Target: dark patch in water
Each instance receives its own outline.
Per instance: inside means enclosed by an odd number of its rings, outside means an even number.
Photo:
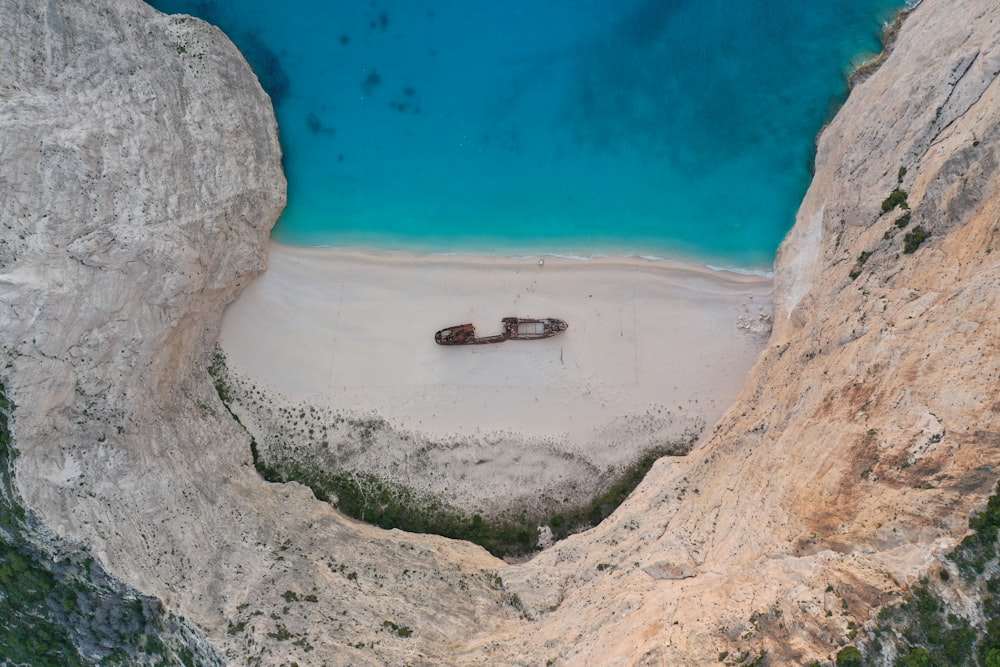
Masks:
[[[721,145],[744,148],[757,128],[735,127],[730,117],[745,111],[739,108],[694,106],[686,101],[686,91],[712,89],[720,91],[712,98],[740,100],[725,91],[738,88],[742,80],[735,74],[720,73],[716,78],[705,79],[685,63],[687,59],[711,61],[713,48],[706,44],[703,52],[679,52],[671,46],[675,39],[673,21],[680,4],[677,0],[643,0],[620,20],[609,25],[607,36],[580,49],[582,56],[570,84],[571,92],[560,115],[561,124],[572,131],[577,145],[586,149],[604,151],[614,155],[634,150],[649,159],[664,160],[692,174],[708,169],[701,152],[676,150],[674,137],[689,137],[689,144],[706,147]]]
[[[374,68],[362,82],[362,90],[365,96],[369,96],[373,95],[378,86],[382,83],[382,78]]]
[[[349,36],[345,34],[340,36],[339,41],[341,45],[345,45],[349,44],[350,40]]]
[[[318,115],[311,111],[306,118],[306,123],[308,127],[313,134],[318,134],[333,135],[335,132],[335,128],[326,126]]]
[[[390,102],[389,107],[399,112],[404,112],[411,111],[415,114],[420,114],[420,109],[419,105],[411,104],[408,102]]]
[[[499,141],[503,149],[513,154],[518,155],[522,154],[523,146],[519,130],[516,128],[511,128],[504,131]]]
[[[407,86],[402,89],[404,99],[389,102],[389,107],[397,111],[402,112],[411,111],[416,114],[420,113],[419,102],[415,100],[416,90],[411,86]]]
[[[647,0],[635,8],[630,15],[625,18],[618,27],[618,33],[621,38],[636,48],[646,48],[659,42],[663,37],[671,16],[680,4],[679,0],[664,2],[660,0]]]
[[[385,33],[389,25],[389,16],[388,11],[382,10],[373,18],[369,21],[369,27],[373,30],[379,30]],[[375,6],[373,2],[373,7]]]
[[[245,33],[239,41],[244,55],[256,74],[262,86],[271,98],[273,105],[277,107],[288,96],[290,88],[290,79],[283,67],[277,54],[264,43],[255,33]]]

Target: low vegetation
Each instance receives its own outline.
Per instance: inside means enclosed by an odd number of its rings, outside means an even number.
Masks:
[[[852,280],[856,279],[860,274],[861,270],[864,265],[872,255],[873,251],[863,251],[859,256],[854,267],[849,275]]]
[[[860,650],[853,646],[847,646],[838,651],[836,658],[836,667],[864,667],[864,663],[863,656]]]
[[[348,516],[387,529],[396,528],[411,532],[436,534],[478,544],[497,557],[512,557],[530,554],[539,548],[540,527],[548,526],[556,540],[596,525],[614,511],[638,485],[659,457],[686,454],[696,436],[689,434],[683,442],[665,444],[648,450],[606,484],[605,489],[589,501],[554,514],[537,510],[512,511],[493,517],[455,507],[404,485],[388,481],[372,474],[354,470],[340,470],[318,463],[295,451],[294,442],[264,456],[258,443],[251,438],[251,454],[256,469],[265,480],[273,482],[296,481],[309,487],[317,499],[329,502]],[[351,428],[352,438],[363,445],[379,434],[392,428],[382,418],[374,417],[361,419],[337,417],[342,426]],[[239,421],[231,408],[233,394],[223,353],[217,349],[210,370],[217,392],[230,413]],[[313,433],[310,426],[304,433]]]
[[[540,526],[549,525],[556,540],[598,524],[619,506],[636,487],[659,457],[676,453],[673,448],[665,447],[647,452],[616,479],[609,488],[583,507],[567,512],[548,516],[524,512],[490,519],[477,514],[468,515],[444,505],[434,498],[423,496],[406,487],[385,482],[373,475],[357,472],[330,472],[292,461],[264,462],[257,451],[256,443],[252,442],[251,447],[255,467],[265,480],[273,482],[296,481],[309,487],[317,499],[329,502],[350,517],[387,529],[396,528],[411,532],[436,534],[478,544],[497,557],[519,556],[534,552],[538,547]]]
[[[897,186],[881,204],[881,209],[884,214],[898,207],[905,209],[909,208],[907,201],[907,192],[898,187]]]
[[[900,167],[898,172],[897,185],[881,204],[882,214],[888,213],[897,208],[903,209],[903,213],[895,218],[894,222],[883,234],[883,240],[891,240],[897,231],[907,228],[912,220],[913,214],[909,209],[907,192],[901,188],[903,179],[907,172],[907,167]],[[917,225],[904,235],[902,253],[907,254],[912,254],[931,236],[930,232],[921,225]],[[854,280],[860,276],[862,267],[871,255],[871,250],[862,253],[849,273],[850,278]]]
[[[920,246],[930,235],[922,226],[918,225],[904,236],[904,246],[903,250],[904,254],[911,254],[917,250]]]
[[[986,508],[968,522],[972,531],[947,557],[941,569],[914,588],[907,600],[898,605],[884,608],[869,635],[869,641],[850,647],[853,662],[842,662],[838,653],[837,665],[895,665],[899,667],[1000,667],[1000,553],[997,548],[1000,531],[1000,484],[997,491],[989,500]],[[965,600],[964,609],[955,608],[948,599]]]
[[[409,638],[413,632],[408,626],[400,626],[388,620],[383,621],[383,630],[394,634],[403,638]]]

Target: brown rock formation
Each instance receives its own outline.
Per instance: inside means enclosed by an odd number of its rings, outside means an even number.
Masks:
[[[890,601],[967,531],[967,518],[994,488],[1000,456],[1000,303],[998,159],[1000,152],[1000,8],[990,2],[942,3],[926,0],[905,20],[892,53],[872,76],[860,84],[819,141],[816,175],[775,266],[775,326],[770,345],[753,370],[741,395],[705,445],[682,461],[662,461],[634,496],[605,526],[545,552],[529,565],[505,576],[541,618],[529,635],[539,650],[552,640],[554,653],[580,664],[708,664],[722,652],[767,651],[773,662],[798,664],[833,655],[847,637],[850,623],[863,625],[880,604]],[[883,203],[896,188],[907,193],[908,209],[883,210]],[[919,227],[930,235],[911,253],[906,253],[906,236]],[[684,578],[657,575],[681,569]]]

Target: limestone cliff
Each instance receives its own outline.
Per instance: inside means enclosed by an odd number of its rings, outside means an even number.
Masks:
[[[860,84],[819,140],[815,178],[775,267],[777,314],[771,343],[711,439],[684,460],[661,460],[631,499],[602,526],[556,545],[524,565],[506,566],[477,548],[439,538],[381,531],[346,520],[298,485],[266,485],[251,467],[248,437],[224,411],[206,372],[222,309],[264,265],[267,232],[285,201],[277,133],[269,102],[238,52],[217,30],[190,18],[161,16],[137,0],[7,0],[0,4],[0,30],[6,37],[0,61],[0,341],[3,379],[15,404],[16,480],[26,504],[59,536],[89,546],[113,574],[190,620],[235,664],[671,664],[717,664],[721,652],[767,654],[774,665],[827,659],[880,604],[894,599],[960,537],[998,478],[1000,419],[998,327],[1000,176],[1000,6],[991,0],[925,0],[906,20],[884,65]]]
[[[1000,303],[998,158],[1000,154],[1000,7],[991,1],[941,2],[926,0],[904,21],[891,54],[873,75],[858,85],[819,141],[815,177],[776,263],[775,326],[769,347],[752,372],[742,394],[705,445],[682,461],[663,461],[626,506],[598,530],[552,549],[506,578],[542,619],[528,634],[538,647],[556,641],[566,656],[581,663],[709,664],[723,652],[764,651],[777,664],[801,664],[831,656],[882,603],[890,602],[966,532],[968,517],[994,488],[1000,456]]]
[[[14,443],[19,451],[15,479],[25,503],[61,538],[88,546],[113,574],[192,622],[232,661],[260,655],[262,663],[405,663],[413,653],[440,662],[454,650],[453,639],[517,613],[484,570],[500,564],[477,548],[440,539],[387,535],[343,519],[301,487],[266,485],[251,466],[248,437],[223,409],[207,372],[223,308],[264,265],[268,232],[286,199],[272,105],[241,55],[218,30],[192,18],[163,16],[137,0],[8,0],[0,4],[0,33],[6,36],[0,59],[0,337],[3,378],[14,404]]]

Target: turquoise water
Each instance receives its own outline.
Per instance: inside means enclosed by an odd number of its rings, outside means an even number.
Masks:
[[[660,0],[503,0],[397,0],[269,2],[246,0],[154,0],[161,11],[191,13],[221,26],[245,54],[275,102],[289,183],[289,204],[272,234],[278,241],[300,245],[362,246],[439,252],[548,253],[586,256],[607,253],[694,257],[712,263],[751,268],[769,267],[808,184],[816,134],[847,93],[845,78],[853,64],[879,50],[879,31],[903,3],[889,0]]]

